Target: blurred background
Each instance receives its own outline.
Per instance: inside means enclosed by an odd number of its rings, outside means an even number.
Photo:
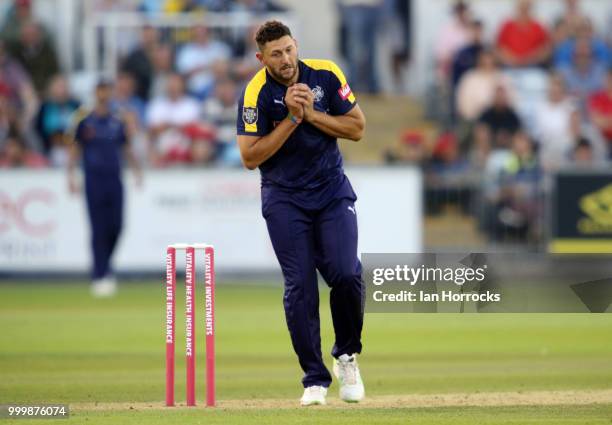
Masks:
[[[68,194],[65,171],[75,110],[93,105],[95,84],[102,78],[112,83],[111,109],[125,121],[133,149],[144,170],[144,187],[137,189],[128,181],[125,225],[116,259],[118,272],[160,271],[166,243],[202,240],[217,245],[221,272],[269,271],[277,267],[260,214],[258,174],[242,170],[235,138],[236,98],[259,66],[252,37],[257,26],[271,17],[288,23],[298,41],[301,57],[331,58],[343,68],[368,120],[366,136],[360,143],[341,142],[348,174],[360,196],[360,252],[476,251],[529,251],[561,253],[612,253],[612,81],[612,4],[605,0],[349,0],[300,2],[296,0],[5,0],[0,7],[0,270],[4,274],[39,272],[85,273],[90,263],[87,219],[83,199]]]

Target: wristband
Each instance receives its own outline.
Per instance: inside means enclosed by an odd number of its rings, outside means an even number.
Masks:
[[[287,117],[290,121],[296,125],[298,125],[300,124],[302,120],[295,117],[290,111],[287,116]]]

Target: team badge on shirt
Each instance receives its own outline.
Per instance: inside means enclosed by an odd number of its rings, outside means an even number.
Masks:
[[[257,122],[258,116],[258,112],[256,107],[243,107],[242,117],[245,124],[254,124]]]
[[[82,134],[83,142],[88,141],[96,137],[96,131],[94,126],[88,124],[84,124],[83,127]]]
[[[324,95],[324,93],[323,89],[319,86],[318,85],[311,89],[311,91],[314,96],[314,103],[319,102],[323,99]]]

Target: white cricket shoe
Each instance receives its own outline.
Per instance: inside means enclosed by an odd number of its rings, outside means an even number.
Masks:
[[[333,371],[339,382],[340,386],[339,394],[340,398],[346,402],[351,402],[356,403],[363,399],[365,394],[364,385],[360,375],[360,373],[356,357],[356,354],[351,355],[343,354],[338,359],[334,359]]]
[[[91,293],[94,297],[99,298],[106,298],[111,297],[115,295],[117,291],[117,283],[116,279],[110,277],[106,277],[102,279],[93,280],[91,287]]]
[[[300,400],[301,406],[321,405],[325,405],[326,403],[327,388],[322,386],[311,386],[304,389],[304,394]]]

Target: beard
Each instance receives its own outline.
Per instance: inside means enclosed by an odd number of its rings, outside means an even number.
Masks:
[[[291,81],[296,75],[298,71],[297,60],[296,60],[295,64],[289,65],[284,66],[277,70],[268,70],[276,80],[285,83],[290,83]],[[288,71],[291,70],[291,72]]]

